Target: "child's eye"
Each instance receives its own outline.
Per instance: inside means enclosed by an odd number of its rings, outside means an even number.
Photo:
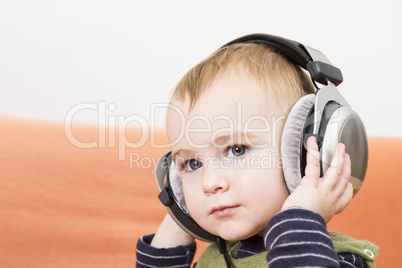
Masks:
[[[229,147],[228,154],[229,157],[240,157],[244,155],[247,151],[249,149],[245,146],[241,145],[234,145]]]
[[[192,159],[185,161],[184,165],[184,169],[187,171],[193,171],[198,169],[203,166],[202,165],[201,161],[195,159]]]

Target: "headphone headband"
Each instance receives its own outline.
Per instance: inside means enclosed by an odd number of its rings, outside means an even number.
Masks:
[[[337,67],[333,66],[323,53],[292,40],[277,36],[264,34],[251,34],[235,39],[221,47],[225,47],[237,43],[249,43],[262,44],[272,48],[280,54],[309,72],[313,80],[321,84],[328,85],[328,80],[338,86],[343,80],[342,73]]]

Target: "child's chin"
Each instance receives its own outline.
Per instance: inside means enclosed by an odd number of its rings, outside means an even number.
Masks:
[[[236,232],[238,233],[232,232],[224,232],[219,234],[220,237],[227,241],[233,241],[244,240],[256,235],[261,236],[263,236],[263,231],[261,232],[246,232],[242,233]]]

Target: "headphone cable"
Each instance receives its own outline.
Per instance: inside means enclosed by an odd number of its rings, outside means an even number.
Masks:
[[[220,237],[216,237],[216,243],[220,253],[223,255],[226,265],[227,268],[231,268],[232,267],[231,265],[230,258],[227,251],[226,245],[226,241]]]

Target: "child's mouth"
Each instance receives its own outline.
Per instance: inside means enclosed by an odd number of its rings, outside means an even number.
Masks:
[[[223,206],[215,207],[211,210],[211,214],[216,217],[223,217],[231,215],[239,206],[240,205],[237,205],[233,206]]]

